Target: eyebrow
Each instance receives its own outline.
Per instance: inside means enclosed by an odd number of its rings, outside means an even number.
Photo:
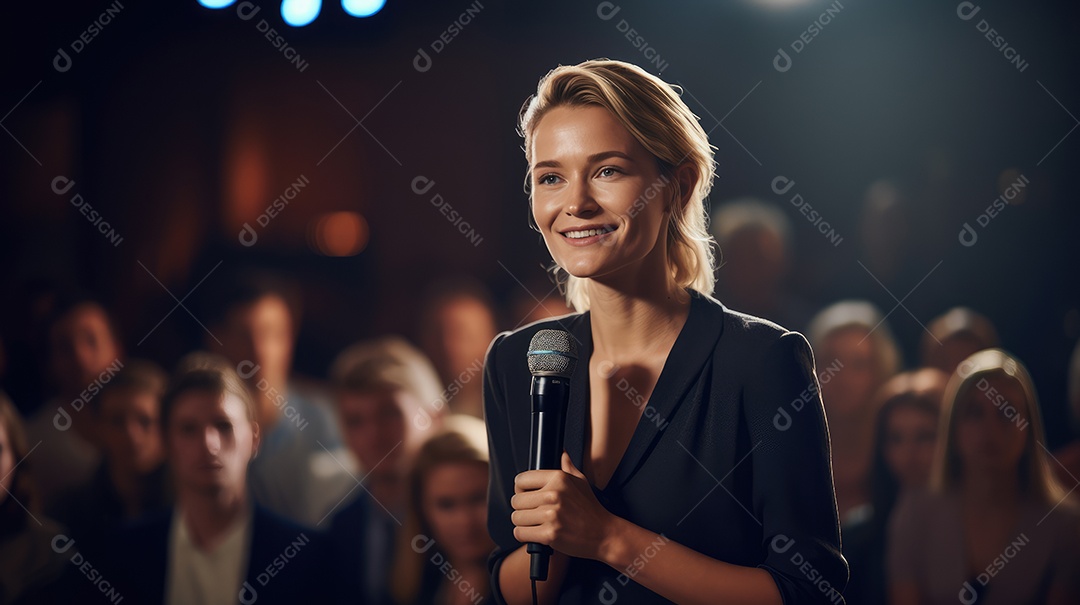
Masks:
[[[614,150],[600,152],[587,157],[587,163],[591,164],[602,160],[614,157],[621,158],[632,162],[635,160],[626,153]],[[558,161],[552,160],[537,162],[533,167],[533,169],[545,167],[560,167],[561,165]]]

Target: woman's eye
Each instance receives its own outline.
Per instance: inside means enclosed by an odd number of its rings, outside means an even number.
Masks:
[[[613,176],[619,172],[618,168],[610,167],[604,167],[599,171],[599,176],[605,177],[609,177]]]
[[[545,174],[538,179],[538,183],[542,185],[552,185],[557,183],[558,179],[557,175],[551,174]]]

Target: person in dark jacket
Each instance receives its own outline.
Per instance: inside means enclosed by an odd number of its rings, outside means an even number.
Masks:
[[[581,313],[535,324],[496,337],[486,358],[484,402],[491,462],[488,526],[497,547],[488,560],[496,603],[531,603],[528,541],[552,547],[549,579],[534,584],[541,603],[581,603],[842,603],[848,570],[841,549],[828,434],[812,353],[805,337],[766,320],[731,311],[713,298],[713,261],[703,202],[712,184],[714,164],[706,133],[672,87],[636,66],[616,61],[591,61],[550,71],[521,115],[534,220],[565,284],[568,301]],[[577,345],[578,358],[571,382],[561,470],[528,470],[530,435],[530,374],[526,360],[532,337],[541,329],[564,330]]]

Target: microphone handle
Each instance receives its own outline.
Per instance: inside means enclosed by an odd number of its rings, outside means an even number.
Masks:
[[[565,420],[565,412],[569,397],[569,379],[556,376],[534,376],[531,384],[532,410],[532,423],[529,466],[527,470],[556,470],[561,468],[561,457],[563,449]],[[549,545],[529,542],[526,549],[530,556],[530,579],[542,581],[547,580],[550,555],[554,552]]]

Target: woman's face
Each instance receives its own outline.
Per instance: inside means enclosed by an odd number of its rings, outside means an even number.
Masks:
[[[927,485],[932,466],[937,434],[937,419],[935,415],[921,409],[906,405],[902,405],[893,409],[889,414],[884,435],[883,453],[887,466],[896,478],[903,491],[922,488]]]
[[[1028,402],[1020,385],[1016,380],[1000,375],[990,375],[975,379],[965,395],[957,402],[955,438],[957,451],[965,472],[1015,473],[1025,448],[1028,428]]]
[[[532,209],[534,218],[556,263],[573,276],[594,278],[621,273],[634,277],[644,266],[646,257],[663,262],[667,209],[675,185],[668,176],[662,176],[656,159],[603,106],[561,106],[549,110],[535,127],[532,137]]]
[[[831,366],[835,361],[840,364],[838,371],[821,380],[821,393],[826,412],[833,419],[849,417],[862,411],[870,402],[874,392],[880,382],[872,339],[864,328],[852,327],[832,331],[826,338],[818,359],[818,367]]]
[[[456,561],[484,561],[494,546],[487,530],[487,510],[486,503],[488,479],[488,465],[477,462],[454,462],[435,466],[425,477],[422,488],[422,512],[440,549],[450,559]]]

